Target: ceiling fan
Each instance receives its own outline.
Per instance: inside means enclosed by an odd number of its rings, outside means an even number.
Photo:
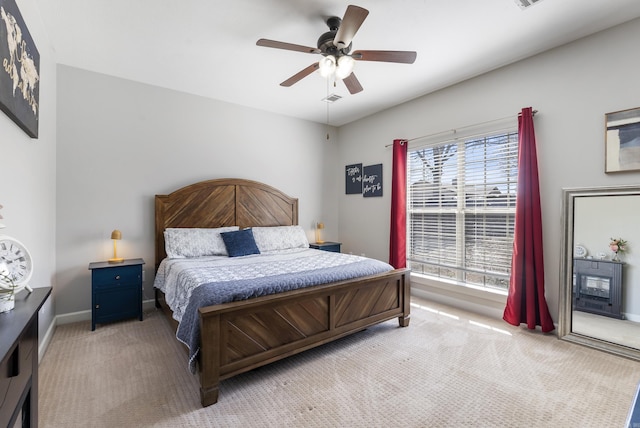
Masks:
[[[300,71],[281,83],[281,86],[289,87],[317,70],[325,77],[334,77],[343,81],[351,94],[361,92],[363,88],[353,72],[355,61],[374,61],[413,64],[418,54],[414,51],[362,50],[357,50],[350,54],[353,38],[369,13],[369,11],[359,6],[349,5],[342,19],[338,17],[330,17],[326,22],[329,27],[329,31],[321,35],[317,42],[317,48],[265,39],[259,39],[256,44],[260,46],[322,55],[323,58]]]

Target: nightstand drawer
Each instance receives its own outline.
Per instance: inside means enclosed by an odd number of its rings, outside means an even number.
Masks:
[[[96,269],[92,271],[92,283],[94,287],[116,286],[126,284],[136,283],[140,280],[142,269],[140,265],[134,265],[132,266],[121,266],[110,268]]]

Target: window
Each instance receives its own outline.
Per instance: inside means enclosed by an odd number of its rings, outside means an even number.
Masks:
[[[409,150],[408,163],[408,264],[414,272],[476,286],[507,290],[509,282],[513,241],[517,184],[518,134],[513,131],[447,142]]]

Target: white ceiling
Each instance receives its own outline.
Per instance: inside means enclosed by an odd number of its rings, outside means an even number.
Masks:
[[[640,0],[543,0],[524,10],[511,0],[358,0],[354,4],[368,9],[370,13],[353,40],[353,50],[416,50],[418,59],[411,65],[359,61],[354,71],[365,91],[351,96],[341,81],[334,89],[316,72],[289,88],[278,86],[281,82],[319,59],[318,55],[255,46],[256,40],[263,38],[314,47],[319,36],[328,30],[325,21],[328,16],[343,16],[349,2],[325,0],[36,0],[55,50],[58,63],[321,123],[327,122],[327,104],[320,100],[333,92],[344,97],[329,107],[329,123],[338,126],[513,62],[640,16]]]

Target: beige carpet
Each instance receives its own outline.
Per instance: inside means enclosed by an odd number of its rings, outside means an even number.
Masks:
[[[188,373],[185,353],[174,337],[167,322],[159,312],[146,313],[143,322],[134,320],[100,326],[92,333],[88,322],[59,326],[40,365],[40,427],[444,427],[623,427],[640,377],[640,363],[559,340],[555,336],[530,331],[452,308],[415,299],[409,328],[399,328],[394,320],[341,340],[222,382],[219,402],[207,408],[200,408],[197,378]]]

